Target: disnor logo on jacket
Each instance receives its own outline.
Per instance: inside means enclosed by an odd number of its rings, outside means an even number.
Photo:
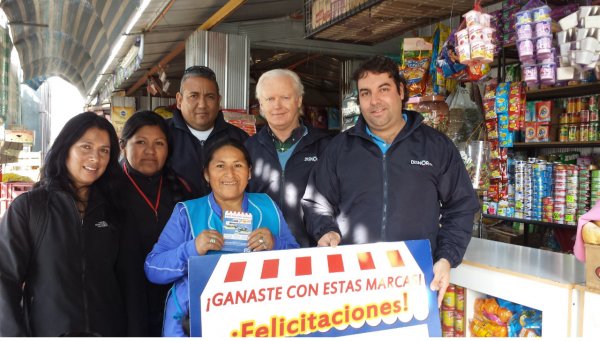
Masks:
[[[428,166],[433,167],[433,164],[427,160],[411,160],[411,165]]]
[[[307,162],[316,162],[318,161],[318,157],[316,156],[308,156],[304,158],[304,161]]]

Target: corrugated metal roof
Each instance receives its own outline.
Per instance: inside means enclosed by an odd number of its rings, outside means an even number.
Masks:
[[[0,0],[0,5],[9,19],[13,40],[20,56],[26,82],[35,89],[49,76],[59,76],[73,83],[85,94],[89,94],[98,77],[101,86],[106,82],[135,42],[137,35],[144,34],[144,55],[138,70],[120,84],[119,88],[128,90],[214,13],[226,4],[228,0],[152,0],[132,29],[119,52],[109,63],[106,75],[100,75],[115,43],[125,31],[128,21],[134,14],[141,0]],[[347,27],[342,23],[330,29],[317,32],[314,37],[331,41],[305,39],[303,12],[304,0],[248,0],[213,29],[217,31],[249,35],[254,63],[251,69],[255,77],[269,68],[294,66],[306,82],[315,86],[324,85],[332,89],[337,87],[338,61],[335,56],[354,58],[371,54],[399,53],[399,40],[389,38],[401,35],[395,28],[384,29],[380,22],[361,22],[356,24],[362,31],[351,35],[356,28]],[[473,6],[473,0],[390,0],[382,2],[394,8],[387,16],[389,24],[396,21],[404,31],[419,25],[434,22],[453,13],[457,15]],[[165,65],[164,70],[173,85],[170,90],[174,93],[185,66],[185,54],[182,53]],[[389,40],[373,46],[350,45],[330,40],[357,43],[366,37],[373,41]],[[384,8],[372,8],[369,19],[375,20],[377,11],[383,15]],[[287,61],[263,63],[270,59],[275,60],[279,54],[286,54]],[[483,0],[484,4],[501,0]]]
[[[110,55],[111,47],[122,33],[128,20],[139,5],[139,1],[131,1],[109,0],[103,1],[89,0],[37,0],[33,1],[13,0],[4,0],[0,5],[8,18],[14,44],[19,54],[26,83],[35,89],[49,76],[59,76],[69,81],[85,93],[90,88]]]

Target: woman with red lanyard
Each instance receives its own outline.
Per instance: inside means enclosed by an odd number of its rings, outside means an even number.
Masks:
[[[144,272],[144,260],[158,239],[177,202],[190,199],[190,190],[186,183],[173,172],[166,164],[169,151],[167,129],[164,119],[153,111],[139,111],[127,120],[121,133],[120,144],[123,155],[120,166],[123,173],[120,197],[122,201],[121,205],[127,213],[125,219],[123,243],[120,267],[123,279],[122,284],[127,311],[128,336],[161,336],[164,304],[170,286],[153,284],[147,281]],[[200,177],[202,170],[197,170]]]

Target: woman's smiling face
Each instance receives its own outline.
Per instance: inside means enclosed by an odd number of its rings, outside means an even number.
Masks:
[[[213,156],[204,175],[213,192],[217,202],[237,200],[241,199],[248,182],[250,174],[250,168],[243,152],[239,149],[229,145],[225,145],[214,152]]]
[[[78,141],[73,144],[70,149],[66,160],[66,164],[73,187],[77,189],[91,185],[100,178],[106,169],[110,159],[110,141],[108,132],[93,126],[87,130]]]

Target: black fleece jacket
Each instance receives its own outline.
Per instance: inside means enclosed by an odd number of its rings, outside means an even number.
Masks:
[[[206,157],[205,152],[205,146],[219,139],[227,136],[238,140],[244,143],[248,137],[248,134],[240,128],[225,122],[222,112],[218,113],[213,129],[205,143],[201,143],[190,131],[180,111],[175,109],[172,119],[167,120],[169,132],[169,140],[170,152],[168,162],[173,170],[186,181],[192,190],[192,197],[196,198],[210,194],[210,187],[206,182],[203,175],[203,169]]]
[[[334,138],[312,172],[302,201],[308,232],[317,240],[327,232],[336,231],[342,236],[342,244],[349,244],[426,239],[430,240],[434,262],[444,257],[455,267],[460,264],[471,237],[474,216],[480,205],[458,150],[448,137],[432,128],[422,124],[423,118],[418,112],[404,110],[409,120],[384,154],[365,131],[366,123],[362,115],[354,127]]]
[[[304,222],[304,216],[300,202],[304,193],[310,172],[325,149],[332,136],[326,132],[307,125],[307,134],[301,138],[286,164],[284,171],[281,167],[273,140],[266,128],[261,129],[258,133],[247,140],[245,144],[253,161],[252,177],[249,183],[248,191],[267,193],[279,206],[290,229],[301,247],[315,246],[317,242],[307,233]]]
[[[106,200],[92,186],[85,216],[81,220],[72,195],[57,188],[40,187],[32,191],[48,191],[43,197],[47,198],[46,216],[47,222],[44,229],[41,225],[29,228],[29,196],[26,192],[15,199],[0,224],[0,336],[26,336],[27,332],[23,309],[20,302],[24,295],[23,288],[24,282],[29,294],[23,300],[29,311],[30,336],[53,337],[68,333],[95,333],[105,336],[125,336],[125,317],[116,269],[119,251],[120,228],[113,221]],[[41,236],[38,242],[33,239]]]
[[[190,193],[173,172],[166,168],[158,174],[151,176],[144,175],[134,169],[124,160],[121,164],[121,170],[125,166],[130,176],[152,204],[156,204],[162,177],[157,214],[151,208],[123,171],[119,176],[121,207],[127,208],[123,221],[122,250],[119,265],[121,282],[128,319],[128,336],[145,337],[160,337],[162,333],[163,316],[166,297],[171,285],[159,285],[149,282],[146,278],[144,271],[144,260],[157,241],[177,202],[190,199]]]

